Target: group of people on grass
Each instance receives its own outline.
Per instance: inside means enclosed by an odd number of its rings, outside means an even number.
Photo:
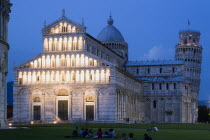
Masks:
[[[96,138],[94,139],[101,138],[116,138],[116,134],[114,130],[112,129],[107,130],[103,133],[101,129],[102,128],[99,128],[95,136],[94,137],[92,129],[85,128],[81,128],[81,129],[78,134],[78,128],[77,128],[73,131],[72,135],[73,137],[77,137],[90,138]]]
[[[147,131],[150,131],[155,130],[153,131],[158,132],[158,128],[155,126],[152,127],[147,129]]]
[[[78,128],[76,127],[77,128],[73,131],[72,136],[72,137],[76,137],[91,138],[97,139],[100,138],[117,138],[115,131],[111,128],[112,129],[107,130],[104,132],[103,133],[101,128],[98,129],[98,130],[95,136],[93,133],[93,130],[91,129],[85,128],[81,128],[81,129],[78,133]],[[134,140],[134,135],[133,133],[129,133],[127,138],[125,133],[121,133],[123,134],[119,137],[119,140]],[[146,134],[144,134],[144,140],[152,140],[152,138]]]

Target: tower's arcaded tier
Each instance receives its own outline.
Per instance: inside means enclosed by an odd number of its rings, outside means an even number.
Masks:
[[[200,37],[200,32],[194,31],[190,31],[183,31],[179,33],[180,43],[176,46],[175,59],[178,60],[184,60],[185,64],[185,76],[187,81],[188,79],[191,83],[192,94],[191,97],[197,99],[200,87],[200,75],[201,71],[202,53],[202,47],[199,43]]]

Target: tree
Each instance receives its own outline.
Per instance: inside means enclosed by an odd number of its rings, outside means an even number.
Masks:
[[[198,122],[203,122],[201,123],[210,122],[210,117],[209,112],[210,114],[210,108],[206,107],[208,106],[203,105],[199,106],[198,107]]]

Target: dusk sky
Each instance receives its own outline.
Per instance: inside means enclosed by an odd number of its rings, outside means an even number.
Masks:
[[[98,33],[107,25],[107,20],[111,12],[114,22],[114,26],[119,29],[129,46],[129,60],[137,60],[170,59],[174,59],[175,49],[174,51],[175,45],[179,43],[178,32],[182,30],[187,30],[189,29],[199,31],[201,32],[201,44],[203,47],[203,57],[201,81],[200,100],[210,100],[210,39],[210,0],[11,0],[12,5],[9,26],[9,42],[10,46],[9,57],[9,70],[8,81],[12,81],[14,77],[12,67],[16,66],[20,64],[42,52],[42,39],[41,30],[44,25],[44,20],[49,24],[61,17],[63,7],[66,11],[66,17],[74,21],[81,23],[83,17],[86,25],[88,33],[97,38]],[[190,21],[190,27],[188,27],[188,18]]]

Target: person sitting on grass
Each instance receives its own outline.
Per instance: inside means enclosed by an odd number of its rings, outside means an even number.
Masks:
[[[147,130],[148,132],[153,130],[151,129],[153,128],[148,128]]]
[[[82,137],[87,138],[91,137],[90,136],[88,132],[88,131],[87,127],[84,132]]]
[[[73,131],[72,136],[74,137],[78,137],[78,127],[75,127],[77,128]]]
[[[156,132],[158,132],[158,128],[155,126],[153,126],[153,130]]]
[[[144,134],[144,140],[152,140],[152,138],[146,134]]]
[[[126,134],[124,133],[122,133],[119,140],[126,140]]]
[[[102,134],[102,138],[107,138],[109,136],[109,132],[106,130],[104,134]]]
[[[109,129],[108,136],[110,138],[115,138],[116,136],[116,134],[114,130],[113,129]]]
[[[112,138],[112,130],[110,128],[108,132],[108,137],[111,138]]]
[[[99,128],[96,136],[94,136],[95,140],[97,138],[102,138],[102,136],[103,132],[102,132],[101,128]]]
[[[81,128],[80,132],[80,136],[83,136],[84,130],[84,128]]]
[[[129,133],[128,139],[126,140],[134,140],[134,136],[133,133]]]
[[[112,138],[116,138],[116,134],[114,130],[112,129],[111,128],[112,134]]]
[[[91,128],[88,133],[88,134],[91,138],[93,136],[93,132]]]

